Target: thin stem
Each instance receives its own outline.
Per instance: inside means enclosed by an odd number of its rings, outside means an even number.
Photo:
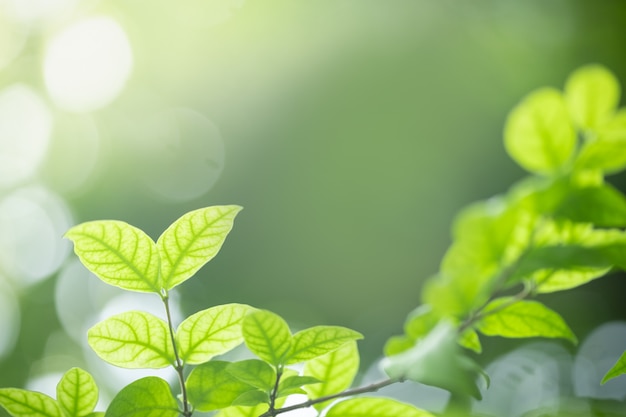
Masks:
[[[165,307],[169,331],[173,348],[175,359],[174,369],[175,369],[179,380],[182,396],[182,402],[183,408],[182,413],[184,417],[191,417],[193,412],[188,401],[184,375],[184,365],[179,355],[175,339],[175,335],[171,315],[169,303],[169,296],[166,291],[162,291],[161,298]]]
[[[270,395],[270,400],[268,412],[270,415],[275,416],[276,414],[275,404],[278,393],[279,386],[281,377],[282,377],[283,369],[282,365],[277,366],[276,378],[275,383]]]
[[[335,394],[321,397],[286,407],[277,409],[272,409],[272,407],[266,412],[260,415],[259,417],[273,417],[280,414],[294,410],[309,407],[319,403],[335,399],[371,392],[375,392],[384,387],[392,384],[404,382],[404,379],[400,378],[392,378],[385,380],[362,387],[348,390]]]

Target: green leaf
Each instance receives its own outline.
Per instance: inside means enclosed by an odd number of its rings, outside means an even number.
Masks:
[[[317,384],[323,382],[318,379],[310,376],[305,376],[295,375],[284,378],[280,381],[278,389],[277,397],[281,397],[297,393],[306,393],[302,390],[300,388],[305,385]]]
[[[475,352],[480,354],[482,351],[482,346],[478,334],[472,329],[466,329],[461,335],[458,342],[460,345]]]
[[[622,171],[626,166],[626,152],[622,151],[626,148],[626,109],[618,111],[616,115],[607,123],[598,129],[595,136],[588,136],[576,160],[576,167],[580,170],[599,170],[608,174],[616,173]]]
[[[565,88],[565,97],[571,117],[581,129],[594,129],[600,127],[610,119],[619,102],[620,92],[619,83],[614,75],[607,69],[599,65],[587,65],[573,72],[567,80]]]
[[[157,242],[158,251],[161,259],[161,272],[164,288],[170,290],[191,277],[217,254],[232,228],[235,217],[242,207],[234,205],[227,206],[213,206],[192,211],[185,214],[168,227],[159,238]]]
[[[517,300],[511,297],[504,297],[492,301],[483,309],[484,316],[477,324],[477,329],[482,333],[489,336],[499,336],[511,338],[539,337],[554,338],[564,338],[570,340],[573,344],[577,343],[577,339],[560,315],[537,301]]]
[[[135,381],[125,387],[114,397],[105,414],[105,417],[176,417],[180,414],[177,401],[173,396],[168,383],[161,378],[150,376]]]
[[[269,407],[268,404],[260,404],[255,406],[232,406],[224,409],[217,413],[214,417],[257,417],[267,412]],[[276,408],[280,408],[284,403],[284,398],[277,399],[275,404]]]
[[[325,354],[334,351],[346,343],[354,340],[363,339],[362,334],[348,328],[336,326],[316,326],[300,331],[293,335],[290,353],[286,361],[287,364],[292,364],[308,360]]]
[[[461,348],[457,345],[457,328],[447,321],[442,321],[424,338],[420,340],[410,349],[399,354],[385,358],[382,363],[382,367],[391,378],[402,378],[425,384],[439,387],[455,393],[469,394],[480,400],[481,396],[475,382],[479,369],[477,365],[461,352]]]
[[[325,415],[327,417],[418,417],[434,417],[434,415],[424,410],[419,409],[412,405],[395,400],[386,398],[354,398],[339,402],[330,408]]]
[[[257,356],[273,365],[278,365],[283,364],[286,356],[291,351],[292,336],[287,323],[279,316],[267,310],[257,310],[247,314],[244,319],[242,327],[243,334],[246,346]]]
[[[98,388],[92,376],[87,372],[79,368],[72,368],[64,374],[56,389],[57,395],[57,401],[67,416],[72,417],[83,417],[89,415],[94,409],[98,401]]]
[[[232,405],[239,406],[255,406],[261,404],[269,404],[269,395],[267,392],[260,390],[252,390],[254,391],[249,391],[242,394],[233,401]]]
[[[626,352],[624,352],[617,361],[611,369],[606,373],[601,382],[602,385],[613,378],[617,377],[626,373]]]
[[[272,389],[276,380],[276,371],[267,363],[263,361],[254,359],[231,363],[226,369],[232,376],[241,381],[254,387],[267,391]]]
[[[550,88],[543,88],[528,95],[518,106],[513,109],[507,118],[504,135],[505,147],[511,157],[524,168],[531,172],[541,174],[554,174],[563,169],[573,155],[576,145],[576,135],[570,120],[567,108],[561,94],[558,90]]]
[[[131,291],[159,293],[162,287],[159,278],[159,256],[154,241],[141,230],[124,222],[108,220],[110,221],[95,221],[83,223],[73,227],[64,236],[74,242],[74,251],[84,265],[104,282]]]
[[[213,307],[194,314],[183,321],[177,329],[176,338],[181,351],[181,357],[188,364],[198,364],[206,362],[213,357],[227,352],[243,342],[241,327],[245,314],[250,310],[249,306],[241,304],[226,304]]]
[[[397,335],[389,338],[386,343],[384,347],[384,352],[385,356],[391,356],[405,351],[409,349],[414,346],[415,340],[405,335]]]
[[[188,392],[189,401],[198,411],[205,412],[222,408],[228,407],[241,395],[246,392],[256,390],[256,388],[239,380],[226,370],[230,363],[223,361],[211,361],[195,367],[187,379],[186,383]]]
[[[88,343],[100,358],[111,364],[125,368],[162,368],[174,364],[175,358],[167,324],[162,320],[146,312],[132,311],[113,316],[97,324],[88,331]]]
[[[404,331],[406,335],[414,341],[419,339],[425,336],[435,327],[438,322],[438,317],[432,310],[431,306],[427,305],[421,305],[410,313],[404,323]]]
[[[356,342],[352,341],[337,350],[306,362],[303,372],[303,376],[309,376],[321,381],[319,384],[307,385],[303,387],[310,399],[318,398],[334,394],[341,392],[350,387],[359,369],[359,354]],[[314,406],[319,412],[333,401],[327,401],[327,402],[315,404]]]
[[[61,408],[55,400],[48,396],[42,393],[13,388],[0,388],[0,404],[12,417],[64,417]]]
[[[555,214],[557,217],[564,217],[575,222],[583,222],[592,223],[597,226],[602,227],[622,227],[626,226],[626,197],[619,191],[608,184],[604,184],[596,187],[588,187],[572,189]]]

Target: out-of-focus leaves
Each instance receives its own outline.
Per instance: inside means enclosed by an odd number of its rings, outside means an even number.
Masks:
[[[626,373],[626,352],[624,352],[617,361],[611,369],[606,373],[601,382],[603,384],[614,378],[615,378]]]

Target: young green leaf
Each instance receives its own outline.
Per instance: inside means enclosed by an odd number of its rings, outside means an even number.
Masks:
[[[611,117],[619,102],[620,90],[619,82],[609,70],[599,65],[589,65],[578,69],[571,74],[566,83],[565,90],[565,96],[570,114],[578,126],[583,129],[594,129],[599,127]]]
[[[420,339],[426,335],[435,327],[438,322],[438,318],[429,305],[421,305],[410,313],[407,317],[404,324],[404,331],[406,335],[414,341]]]
[[[626,166],[626,152],[622,152],[626,147],[626,110],[621,110],[609,121],[596,131],[597,135],[588,137],[583,146],[576,160],[576,168],[583,170],[598,170],[608,174],[616,173],[622,171]]]
[[[626,226],[626,197],[619,191],[613,187],[607,184],[594,187],[575,188],[571,190],[566,198],[555,214],[558,217],[563,217],[575,222],[588,223],[592,223],[596,226],[601,227],[622,227]]]
[[[181,357],[188,364],[198,364],[206,362],[213,357],[227,352],[243,342],[241,326],[245,314],[250,310],[249,306],[241,304],[226,304],[213,307],[194,314],[183,321],[177,329],[176,338],[181,351]]]
[[[173,288],[191,277],[217,254],[232,228],[235,216],[243,207],[232,205],[227,206],[213,206],[192,211],[182,216],[166,229],[156,242],[161,260],[161,274],[164,288],[168,290]]]
[[[412,405],[388,398],[355,398],[339,402],[331,407],[324,416],[329,417],[426,417],[434,417],[434,415],[424,410],[419,409]]]
[[[84,265],[104,282],[131,291],[159,293],[162,287],[159,278],[159,256],[154,241],[141,230],[122,221],[93,221],[80,224],[71,228],[65,236],[74,242],[74,251]]]
[[[476,377],[479,372],[478,366],[461,352],[458,342],[457,328],[448,322],[442,321],[425,337],[420,340],[410,349],[398,354],[385,358],[382,364],[383,369],[392,378],[402,378],[442,388],[458,394],[470,395],[480,400],[481,395],[476,385]]]
[[[309,397],[313,399],[323,397],[341,392],[350,387],[359,369],[359,354],[356,342],[352,341],[339,349],[308,361],[305,364],[303,375],[312,377],[323,382],[317,384],[307,385],[303,387]],[[315,404],[314,407],[319,411],[326,407],[331,401]]]
[[[561,170],[568,162],[574,153],[576,145],[576,135],[570,119],[566,105],[560,92],[551,88],[543,88],[530,94],[510,113],[506,122],[504,137],[506,150],[513,159],[524,168],[533,173],[552,175]]]
[[[478,334],[472,329],[467,329],[460,335],[458,343],[462,346],[475,352],[480,354],[482,351],[482,346]]]
[[[390,356],[398,354],[403,352],[409,349],[414,346],[415,340],[405,335],[396,335],[389,338],[386,342],[384,348],[384,352],[385,356]]]
[[[177,401],[173,396],[168,383],[161,378],[150,376],[135,381],[123,388],[113,399],[106,412],[105,417],[176,417],[180,414]]]
[[[364,338],[360,333],[347,328],[336,326],[316,326],[301,331],[293,335],[291,350],[286,361],[287,364],[292,364],[308,360],[325,354],[337,349],[346,343],[355,340]]]
[[[63,413],[58,403],[50,397],[42,393],[13,388],[0,388],[0,406],[4,408],[12,417],[64,417]]]
[[[247,384],[265,391],[270,391],[274,386],[276,379],[276,372],[272,366],[263,361],[254,359],[231,363],[231,364],[227,366],[226,370],[235,378]]]
[[[537,301],[515,300],[511,297],[503,297],[493,301],[484,308],[484,316],[477,324],[477,329],[482,333],[489,336],[501,336],[511,338],[537,337],[558,338],[564,338],[569,340],[573,343],[577,343],[577,339],[560,315]]]
[[[606,373],[601,382],[601,384],[604,384],[610,380],[621,375],[626,374],[626,352],[624,352],[617,361],[611,369]]]
[[[531,280],[536,284],[536,293],[550,293],[574,288],[585,284],[591,281],[606,275],[612,269],[609,267],[604,268],[584,267],[575,267],[565,270],[542,270],[532,275]]]
[[[132,311],[113,316],[97,324],[88,331],[88,343],[100,358],[114,365],[126,368],[150,368],[157,369],[171,365],[175,362],[175,358],[167,324],[162,320],[146,312]]]
[[[221,361],[210,361],[194,368],[187,379],[186,383],[189,401],[196,410],[203,412],[229,407],[239,396],[246,392],[256,390],[256,388],[235,378],[227,369],[229,362]]]
[[[243,334],[246,346],[257,356],[273,365],[279,365],[284,363],[285,356],[291,351],[292,335],[286,322],[279,316],[267,310],[257,310],[247,314],[244,319],[242,327]]]
[[[255,406],[261,404],[269,404],[269,395],[267,392],[260,390],[252,390],[244,393],[237,397],[232,403],[232,405],[237,406]]]
[[[73,368],[66,372],[58,384],[56,390],[58,403],[68,417],[84,417],[90,414],[94,409],[98,401],[98,388],[92,376],[87,372],[79,368]]]
[[[279,384],[277,395],[277,397],[281,397],[293,394],[305,394],[307,393],[300,388],[306,385],[317,384],[323,382],[318,379],[310,376],[293,375],[282,379]]]
[[[220,410],[214,417],[257,417],[267,412],[269,407],[268,404],[260,404],[255,406],[233,406]],[[280,408],[284,403],[285,398],[278,398],[275,403],[275,407]]]

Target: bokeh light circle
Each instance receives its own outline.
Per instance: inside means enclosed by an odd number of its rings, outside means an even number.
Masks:
[[[55,194],[40,186],[19,189],[0,200],[0,261],[1,268],[20,286],[30,285],[49,276],[58,269],[66,257],[70,249],[69,242],[61,237],[72,225],[71,216],[65,202]]]
[[[20,310],[17,298],[4,278],[0,275],[0,335],[3,335],[0,338],[0,360],[12,351],[15,345],[19,331],[20,321]]]
[[[30,88],[21,84],[16,84],[6,88],[0,92],[0,188],[8,188],[27,179],[32,176],[45,156],[51,133],[53,121],[51,113],[41,98]]]
[[[131,72],[133,63],[131,47],[124,31],[116,21],[108,17],[93,17],[73,24],[55,37],[47,47],[44,64],[44,78],[47,89],[54,102],[63,109],[75,112],[87,112],[96,110],[105,106],[115,99],[122,90]]]

